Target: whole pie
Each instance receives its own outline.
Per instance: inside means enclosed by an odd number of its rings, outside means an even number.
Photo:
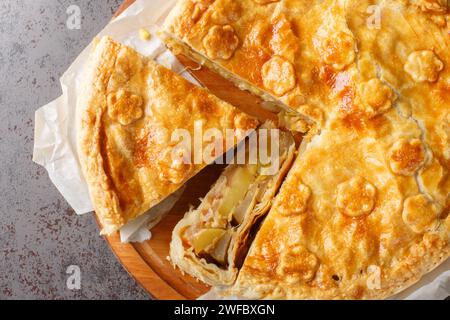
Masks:
[[[226,272],[234,258],[231,243],[225,238],[229,250],[224,254],[222,240],[229,231],[231,221],[216,227],[214,231],[206,231],[210,226],[199,227],[198,220],[204,209],[211,209],[211,203],[204,204],[197,210],[187,214],[188,227],[174,230],[172,260],[184,270],[205,281],[216,285],[233,283],[223,294],[251,298],[302,299],[362,299],[385,298],[407,288],[448,258],[450,253],[450,16],[447,0],[392,0],[388,1],[344,0],[180,0],[167,19],[163,28],[166,43],[177,53],[181,52],[268,101],[277,103],[284,112],[295,118],[308,133],[298,151],[298,155],[260,228],[255,231],[255,238],[235,281],[230,277],[217,277],[220,270]],[[218,209],[209,211],[212,217],[221,217]],[[219,199],[229,199],[226,189]],[[206,237],[209,243],[194,243]],[[239,207],[239,201],[231,211]]]
[[[196,126],[200,125],[203,131],[212,128],[221,132],[224,137],[227,129],[234,129],[236,143],[242,140],[257,127],[258,121],[217,98],[205,90],[194,85],[175,73],[140,55],[132,49],[105,37],[96,43],[84,74],[83,89],[79,98],[77,112],[79,157],[97,215],[103,227],[102,233],[111,234],[133,219],[143,214],[177,190],[188,180],[215,159],[208,162],[203,156],[199,162],[194,160],[188,148],[181,148],[178,139],[173,139],[173,134],[180,130],[194,137]],[[221,140],[217,139],[217,143],[223,143],[222,148],[217,148],[217,157],[221,156],[220,149],[224,152],[231,147]]]

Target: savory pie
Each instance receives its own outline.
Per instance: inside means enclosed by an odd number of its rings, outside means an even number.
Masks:
[[[296,149],[294,137],[289,132],[279,132],[276,143],[270,148],[277,151],[269,161],[259,161],[255,144],[246,143],[238,152],[246,151],[246,159],[254,151],[256,161],[252,162],[247,160],[245,164],[239,164],[237,154],[232,164],[228,166],[197,209],[189,211],[174,229],[170,249],[171,261],[183,270],[206,283],[212,285],[230,285],[234,283],[239,269],[245,257],[253,235],[254,228],[271,207],[272,201],[293,161]],[[268,130],[273,127],[269,122],[259,130]]]
[[[302,144],[299,154],[252,245],[234,285],[224,293],[251,298],[306,299],[367,299],[387,297],[410,286],[450,256],[450,18],[448,1],[439,0],[180,0],[165,22],[163,29],[168,46],[177,52],[181,52],[268,101],[276,102],[289,114],[304,120],[305,131],[313,124],[317,129]]]
[[[205,131],[211,128],[220,132],[225,138],[227,129],[234,129],[236,143],[244,139],[258,124],[257,120],[242,113],[235,108],[169,70],[140,55],[131,49],[106,37],[97,42],[85,71],[83,85],[77,108],[78,128],[78,147],[80,160],[96,212],[101,222],[104,234],[111,234],[133,219],[144,213],[181,187],[189,179],[210,163],[205,161],[194,161],[187,149],[180,148],[179,141],[172,139],[177,130],[183,130],[194,138],[194,129],[198,124]],[[223,147],[212,150],[217,157],[221,155],[218,150],[224,151],[235,146],[223,140]]]

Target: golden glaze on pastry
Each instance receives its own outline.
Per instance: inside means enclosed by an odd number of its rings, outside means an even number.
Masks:
[[[266,100],[278,101],[291,112],[305,116],[320,127],[318,136],[304,142],[299,156],[254,241],[235,285],[225,293],[253,298],[352,299],[384,298],[407,288],[448,258],[450,251],[449,241],[450,175],[450,23],[447,0],[394,0],[390,1],[362,0],[282,0],[276,1],[234,0],[181,0],[166,21],[164,29],[169,38],[169,46],[181,45],[185,53]],[[213,26],[230,25],[239,40],[239,46],[228,40],[231,56],[227,59],[210,59],[201,42]],[[325,118],[320,122],[302,111],[304,105],[320,110]],[[190,18],[197,3],[204,3],[202,12],[194,21]]]
[[[208,164],[187,164],[180,160],[173,159],[172,153],[177,144],[171,141],[171,134],[177,129],[186,129],[193,135],[194,121],[202,121],[204,130],[215,128],[222,131],[225,137],[225,129],[241,129],[241,136],[237,140],[243,139],[248,132],[257,126],[257,121],[245,115],[230,105],[213,96],[203,89],[197,87],[172,72],[141,56],[132,49],[115,42],[109,38],[103,38],[97,43],[85,72],[84,85],[78,106],[78,145],[80,160],[96,212],[103,226],[103,233],[109,234],[117,230],[126,223],[147,211],[179,188],[185,182]]]
[[[307,104],[312,108],[318,109],[323,112],[330,112],[328,101],[324,101],[323,96],[336,102],[338,98],[328,94],[332,90],[322,78],[335,79],[337,73],[342,72],[339,82],[344,83],[349,76],[345,71],[356,59],[356,44],[351,31],[347,28],[345,19],[335,19],[341,10],[335,7],[330,8],[330,1],[262,1],[246,0],[242,1],[226,0],[185,0],[179,2],[166,21],[163,28],[169,38],[167,41],[170,47],[182,45],[182,51],[233,81],[240,87],[261,95],[267,100],[282,102],[284,107],[290,111],[299,111],[302,106]],[[219,36],[218,27],[228,29],[220,42],[215,36],[216,48],[211,47],[213,35]],[[211,52],[217,51],[228,53],[221,58]]]

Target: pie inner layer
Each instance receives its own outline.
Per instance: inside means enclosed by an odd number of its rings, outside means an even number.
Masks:
[[[271,202],[293,161],[296,148],[294,139],[290,133],[281,132],[272,146],[273,150],[280,148],[279,152],[272,155],[268,161],[257,160],[260,156],[249,161],[251,154],[255,155],[258,150],[256,144],[250,144],[250,140],[257,141],[260,137],[256,135],[251,136],[244,146],[239,147],[237,153],[245,152],[247,160],[245,164],[238,164],[239,155],[235,156],[234,163],[228,166],[197,209],[189,211],[182,220],[178,223],[173,232],[170,254],[172,262],[186,272],[211,285],[233,284],[245,257],[256,226],[270,209]],[[260,130],[268,130],[272,125],[268,122]]]

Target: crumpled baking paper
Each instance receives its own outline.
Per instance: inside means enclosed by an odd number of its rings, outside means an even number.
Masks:
[[[35,142],[33,160],[46,168],[51,180],[78,215],[93,211],[86,183],[83,177],[78,159],[76,146],[75,113],[80,75],[92,47],[90,44],[78,57],[61,78],[62,96],[38,110],[35,116]],[[165,66],[179,73],[192,82],[198,84],[170,52],[156,36],[158,28],[177,0],[137,0],[132,6],[109,24],[99,33],[98,37],[108,35],[116,40],[134,48],[142,54],[150,57]],[[449,260],[411,287],[390,299],[444,299],[450,295],[450,262]],[[150,228],[160,221],[164,214],[170,210],[183,193],[183,188],[144,215],[121,229],[121,240],[125,242],[143,242],[151,237]],[[142,27],[146,29],[152,34],[151,41],[140,40],[139,31]],[[216,299],[221,298],[212,290],[204,299]]]

